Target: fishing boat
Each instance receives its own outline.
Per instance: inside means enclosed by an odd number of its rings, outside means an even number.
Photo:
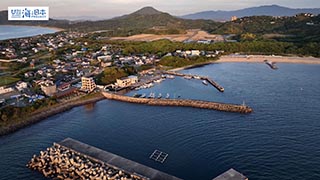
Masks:
[[[132,96],[136,98],[137,98],[141,96],[141,94],[138,94],[136,93]]]
[[[172,75],[167,75],[166,78],[170,79],[174,79],[175,77]]]
[[[140,98],[145,98],[146,96],[145,92],[144,94],[141,95]]]
[[[207,86],[208,84],[209,83],[205,80],[203,80],[202,83]]]
[[[158,99],[162,98],[162,94],[160,92],[159,95],[157,97]]]
[[[165,79],[160,78],[162,79],[155,80],[154,82],[156,83],[160,83]]]
[[[278,67],[277,68],[276,63],[268,60],[264,60],[264,61],[270,68],[275,70],[279,68]]]
[[[170,96],[168,92],[166,95],[166,99],[169,99]]]

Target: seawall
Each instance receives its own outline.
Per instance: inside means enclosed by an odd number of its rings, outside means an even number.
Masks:
[[[75,140],[70,138],[68,138],[58,143],[56,143],[51,147],[44,151],[40,151],[39,156],[35,155],[27,165],[31,169],[41,172],[45,177],[49,177],[55,179],[97,179],[101,180],[114,179],[149,180],[183,180],[176,177],[138,163],[114,154]]]
[[[82,100],[77,100],[65,103],[59,103],[59,104],[52,107],[53,108],[48,108],[40,112],[32,113],[31,113],[29,117],[23,118],[17,123],[12,124],[5,127],[1,127],[0,132],[0,136],[11,133],[29,125],[39,122],[42,120],[54,115],[67,111],[75,107],[81,106],[87,104],[93,103],[104,99],[104,96],[100,95],[94,97]]]
[[[156,106],[173,106],[186,107],[190,107],[204,109],[208,109],[221,111],[230,112],[234,112],[247,114],[253,112],[253,109],[247,106],[242,105],[230,104],[214,102],[206,101],[194,100],[172,99],[157,99],[137,98],[131,97],[110,93],[106,92],[102,92],[102,93],[105,97],[106,98],[112,100],[116,100],[124,102],[135,103],[140,104],[144,104]]]

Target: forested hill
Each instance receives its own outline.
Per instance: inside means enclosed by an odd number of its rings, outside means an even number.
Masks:
[[[84,31],[111,30],[115,31],[115,34],[121,34],[125,35],[129,34],[148,33],[181,33],[188,29],[193,29],[197,28],[207,30],[215,29],[222,24],[220,23],[208,20],[188,20],[175,17],[167,13],[161,12],[151,7],[145,7],[131,14],[107,20],[93,21],[76,22],[63,20],[55,20],[51,19],[45,22],[25,21],[26,22],[19,21],[15,21],[17,22],[7,20],[7,11],[0,12],[0,24],[8,24],[31,25],[38,25],[56,27],[75,30]]]
[[[226,34],[240,34],[251,33],[257,35],[263,35],[268,34],[276,36],[278,35],[287,36],[287,38],[293,40],[297,37],[297,40],[314,41],[320,42],[320,15],[314,16],[310,14],[300,14],[295,16],[289,17],[280,17],[262,16],[258,16],[246,17],[238,19],[234,21],[230,21],[225,23],[218,28],[211,31],[211,33]]]
[[[68,28],[69,26],[69,21],[65,20],[57,20],[51,19],[48,21],[8,21],[8,11],[0,11],[0,25],[25,25],[42,26],[56,27],[63,28]]]
[[[51,19],[45,22],[41,21],[27,21],[23,22],[19,21],[7,21],[7,11],[0,12],[0,24],[29,25],[38,25],[63,28],[68,30],[87,31],[111,30],[110,36],[125,36],[143,33],[164,34],[173,34],[184,33],[186,29],[201,29],[211,33],[226,34],[232,34],[241,35],[249,33],[259,36],[269,34],[280,35],[290,41],[313,41],[320,42],[320,15],[315,16],[311,14],[300,14],[295,16],[287,17],[259,16],[244,17],[236,20],[223,23],[210,20],[189,20],[176,17],[164,12],[159,11],[151,7],[145,7],[133,13],[119,17],[107,20],[78,22],[63,20],[57,20]]]
[[[237,10],[227,11],[204,11],[186,15],[180,17],[190,19],[208,19],[218,21],[229,21],[232,16],[236,16],[239,18],[251,16],[293,16],[297,14],[304,13],[320,14],[320,8],[291,8],[275,5],[263,5],[265,6],[251,7]]]

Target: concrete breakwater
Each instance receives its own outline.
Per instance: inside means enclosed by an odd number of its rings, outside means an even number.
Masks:
[[[46,177],[57,179],[77,179],[116,180],[181,180],[181,179],[165,173],[130,160],[103,150],[97,148],[70,138],[68,138],[58,143],[54,143],[52,147],[48,148],[44,151],[40,151],[40,155],[34,155],[33,157],[27,165],[31,169],[41,172]]]
[[[166,74],[173,75],[175,76],[186,77],[191,79],[192,78],[204,80],[208,82],[219,91],[222,92],[224,92],[224,88],[216,82],[210,78],[208,77],[201,76],[188,74],[184,74],[173,71],[167,71],[163,73]]]
[[[27,165],[30,169],[40,171],[46,178],[63,179],[97,179],[101,180],[114,179],[120,179],[143,180],[148,180],[148,178],[130,173],[123,170],[90,157],[85,156],[78,152],[58,144],[54,143],[54,145],[45,151],[40,151],[40,154],[38,156],[34,155],[30,162]]]
[[[143,104],[158,106],[170,106],[191,107],[204,109],[208,109],[222,111],[231,112],[235,112],[247,114],[252,112],[254,110],[253,109],[247,106],[243,105],[229,104],[221,103],[206,101],[194,100],[172,99],[156,99],[138,98],[130,97],[116,94],[112,93],[105,92],[101,93],[108,99],[115,100],[132,103]]]

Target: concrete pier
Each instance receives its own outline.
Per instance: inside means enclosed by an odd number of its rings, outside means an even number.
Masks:
[[[137,98],[120,95],[112,93],[105,92],[101,92],[106,98],[111,100],[115,100],[132,103],[143,104],[158,106],[170,106],[189,107],[215,110],[229,112],[234,112],[247,114],[252,112],[253,111],[250,107],[243,105],[229,104],[206,101],[194,100],[171,99],[157,99]]]
[[[44,176],[57,179],[99,179],[104,180],[110,179],[153,180],[181,180],[181,179],[130,160],[103,150],[94,147],[75,140],[70,138],[68,138],[58,143],[54,143],[53,147],[47,148],[47,151],[41,151],[39,156],[34,156],[27,165],[29,168],[40,171]]]
[[[48,148],[44,151],[40,151],[40,155],[34,155],[33,157],[27,165],[30,169],[40,171],[46,178],[57,179],[90,179],[109,180],[109,179],[118,180],[183,180],[176,177],[154,169],[111,153],[67,137],[66,139],[58,143],[54,143],[53,146]],[[231,169],[226,172],[213,179],[214,180],[248,180],[245,176],[233,169]]]
[[[193,75],[188,74],[184,74],[176,72],[170,71],[166,71],[162,73],[176,76],[184,77],[193,78],[196,78],[194,79],[198,78],[199,79],[208,81],[211,85],[221,92],[224,92],[224,88],[212,79],[208,77]]]

